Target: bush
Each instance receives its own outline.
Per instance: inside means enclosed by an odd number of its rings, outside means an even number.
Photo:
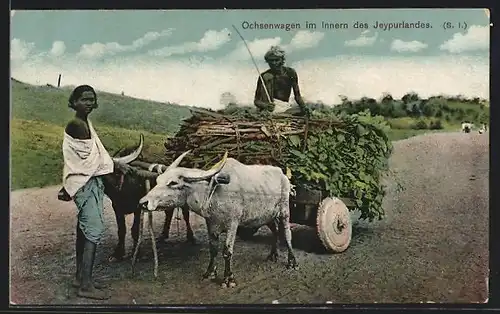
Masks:
[[[429,127],[432,130],[443,129],[443,127],[440,119],[436,119],[438,120],[431,121]]]
[[[417,120],[412,126],[412,129],[428,129],[428,126],[425,120],[421,119]]]
[[[414,127],[412,127],[414,123],[414,119],[409,117],[402,117],[400,118],[396,118],[388,119],[388,122],[392,129],[411,129]]]

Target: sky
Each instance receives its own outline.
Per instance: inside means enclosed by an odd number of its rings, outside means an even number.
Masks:
[[[278,45],[286,51],[286,64],[297,71],[302,95],[306,101],[334,104],[339,102],[339,94],[352,99],[363,97],[380,98],[384,92],[399,98],[409,92],[415,92],[424,97],[435,95],[460,95],[489,99],[489,41],[490,27],[489,12],[483,9],[319,9],[315,10],[167,10],[20,11],[11,11],[11,76],[21,81],[38,85],[57,84],[58,75],[62,74],[61,85],[89,84],[99,91],[119,93],[139,98],[218,109],[222,107],[221,94],[228,92],[233,94],[237,102],[244,105],[252,104],[258,73],[269,69],[262,56],[273,45]],[[249,52],[236,30],[240,32],[249,48]]]

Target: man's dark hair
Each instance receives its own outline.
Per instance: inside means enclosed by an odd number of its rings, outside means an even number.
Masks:
[[[94,109],[98,107],[97,100],[97,95],[94,89],[94,88],[89,85],[80,85],[75,88],[72,92],[69,98],[68,102],[68,106],[72,108],[74,107],[74,102],[81,97],[81,95],[85,92],[91,91],[94,95],[95,101]]]

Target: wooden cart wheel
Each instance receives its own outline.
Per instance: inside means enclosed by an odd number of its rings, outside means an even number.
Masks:
[[[320,240],[326,249],[331,252],[338,253],[345,251],[350,244],[352,232],[352,225],[349,210],[342,200],[335,197],[328,197],[321,202],[318,209],[317,218],[317,232]]]
[[[241,238],[243,240],[248,240],[252,238],[254,234],[258,231],[259,228],[254,228],[238,227],[237,232],[237,236]]]

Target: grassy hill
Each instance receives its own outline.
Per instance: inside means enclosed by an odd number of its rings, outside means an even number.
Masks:
[[[61,149],[64,127],[68,120],[74,115],[74,111],[68,108],[67,103],[71,88],[56,88],[52,86],[33,86],[12,79],[11,152],[11,165],[12,173],[11,190],[60,184],[62,176],[62,154]],[[175,134],[182,120],[190,115],[189,107],[168,103],[163,103],[138,99],[104,92],[97,91],[99,107],[92,115],[92,120],[103,143],[111,154],[123,147],[130,147],[138,142],[140,132],[145,135],[144,157],[157,159],[165,154],[163,143],[168,136]],[[427,132],[436,132],[444,130],[458,130],[460,121],[466,119],[476,123],[489,118],[489,104],[485,105],[476,99],[469,100],[458,97],[449,99],[439,98],[421,99],[411,94],[401,100],[387,99],[387,95],[380,101],[369,98],[353,101],[346,99],[333,110],[354,113],[368,109],[373,113],[383,115],[392,126],[389,136],[392,140],[402,139]]]
[[[62,173],[62,154],[61,149],[64,126],[74,115],[74,111],[67,107],[67,101],[72,89],[64,88],[56,88],[52,86],[35,86],[23,83],[12,79],[11,136],[11,166],[12,172],[11,189],[48,186],[61,183]],[[190,115],[189,107],[166,103],[162,103],[144,100],[97,91],[98,95],[99,109],[92,113],[92,120],[103,143],[111,154],[123,147],[129,147],[137,144],[141,132],[145,137],[145,144],[144,155],[148,157],[161,156],[165,153],[163,143],[167,136],[175,134],[182,119]]]
[[[99,109],[92,113],[91,118],[95,125],[103,125],[135,130],[146,130],[153,133],[164,134],[173,134],[177,131],[180,121],[190,115],[190,107],[167,103],[163,103],[145,100],[103,92],[97,91]],[[74,111],[67,106],[70,93],[72,89],[66,88],[57,88],[49,85],[43,86],[36,86],[23,83],[12,79],[12,116],[17,119],[42,121],[60,126],[64,126],[74,115]]]

